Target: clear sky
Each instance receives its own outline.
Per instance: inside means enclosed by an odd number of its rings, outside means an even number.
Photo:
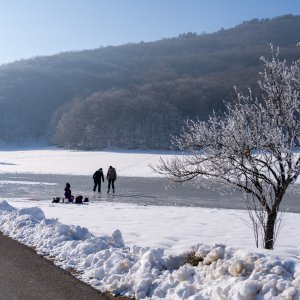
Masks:
[[[16,60],[29,58],[39,55],[48,55],[71,50],[93,49],[101,46],[118,45],[130,42],[151,41],[163,38],[177,36],[181,33],[187,32],[208,33],[237,25],[246,20],[257,18],[268,18],[288,14],[300,15],[300,0],[295,0],[0,0],[0,64]]]

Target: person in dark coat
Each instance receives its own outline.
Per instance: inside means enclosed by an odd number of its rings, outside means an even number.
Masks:
[[[101,179],[104,183],[104,175],[101,167],[100,169],[96,171],[93,175],[94,185],[93,191],[95,192],[98,185],[98,192],[101,193]]]
[[[117,174],[115,168],[114,168],[111,166],[110,166],[107,173],[108,186],[108,190],[107,193],[111,192],[110,191],[110,186],[112,186],[113,193],[115,192],[115,188],[114,183],[117,178]]]
[[[64,193],[65,199],[66,199],[70,202],[73,202],[73,198],[74,198],[72,195],[70,187],[70,184],[68,183],[66,183],[66,186],[64,190],[66,192]]]

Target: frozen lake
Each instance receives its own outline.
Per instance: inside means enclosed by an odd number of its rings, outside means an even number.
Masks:
[[[72,194],[75,196],[80,194],[85,197],[89,197],[91,201],[108,201],[132,203],[143,205],[189,206],[217,208],[240,209],[244,209],[244,205],[241,194],[237,192],[227,195],[221,195],[217,192],[201,189],[197,189],[193,186],[189,184],[184,185],[171,189],[165,189],[166,180],[162,178],[140,177],[118,177],[116,184],[116,195],[106,194],[107,188],[106,180],[102,186],[102,194],[93,193],[93,181],[91,176],[83,175],[39,174],[30,174],[26,173],[22,174],[16,174],[0,174],[0,189],[1,199],[18,199],[44,201],[52,201],[52,197],[63,197],[63,192],[66,182],[71,183]],[[294,196],[290,195],[285,198],[280,209],[292,212],[300,213],[299,196]]]

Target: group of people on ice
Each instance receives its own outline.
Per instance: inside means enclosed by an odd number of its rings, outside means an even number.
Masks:
[[[115,191],[115,187],[114,183],[117,178],[117,176],[116,169],[111,166],[108,169],[106,177],[108,182],[108,188],[107,193],[111,192],[110,191],[111,186],[113,194]],[[101,167],[100,169],[96,171],[93,175],[94,185],[93,191],[95,192],[98,186],[98,192],[101,193],[101,182],[104,182],[104,177],[103,170]]]
[[[66,185],[64,190],[64,194],[63,203],[66,200],[71,203],[75,201],[75,203],[79,203],[88,202],[88,198],[83,198],[81,195],[77,196],[74,200],[74,196],[72,195],[70,183],[66,183]],[[108,188],[107,193],[110,193],[110,189],[112,188],[112,192],[115,193],[115,186],[114,184],[117,177],[116,169],[111,166],[108,169],[106,177],[108,182]],[[101,167],[100,169],[96,171],[93,175],[94,185],[93,191],[95,192],[97,189],[100,194],[101,192],[101,182],[104,182],[104,177],[103,170]],[[52,199],[54,203],[59,203],[61,198],[57,197]]]

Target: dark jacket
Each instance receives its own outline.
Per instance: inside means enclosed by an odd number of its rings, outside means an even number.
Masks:
[[[116,180],[117,178],[117,174],[115,168],[109,168],[107,174],[107,179],[110,180],[108,179],[112,179]]]
[[[94,173],[93,178],[95,182],[101,182],[101,178],[104,183],[104,175],[102,171],[98,170]]]
[[[71,189],[67,187],[65,189],[65,194],[64,194],[66,199],[70,199],[71,197]]]

